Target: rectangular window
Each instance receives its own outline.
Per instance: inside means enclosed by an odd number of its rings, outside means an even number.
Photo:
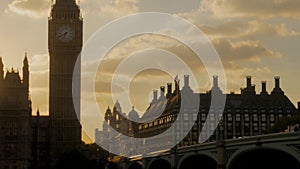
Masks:
[[[215,121],[215,115],[214,114],[210,114],[210,119],[211,121]]]
[[[253,121],[257,122],[258,120],[258,115],[257,114],[253,114]]]
[[[188,114],[184,114],[184,120],[187,121],[188,121],[189,117],[188,119]]]
[[[204,121],[206,120],[206,114],[202,113],[201,116],[201,120]]]
[[[270,117],[270,121],[273,122],[275,121],[274,114],[271,114]]]
[[[232,121],[232,114],[227,114],[227,119],[228,121]]]
[[[215,129],[215,124],[214,123],[210,123],[210,127],[211,131],[213,129]]]
[[[249,114],[245,114],[244,117],[245,121],[247,121],[248,123],[249,119]]]
[[[236,121],[240,121],[240,114],[236,114]]]
[[[264,114],[261,115],[261,119],[264,123],[266,120],[266,115]]]

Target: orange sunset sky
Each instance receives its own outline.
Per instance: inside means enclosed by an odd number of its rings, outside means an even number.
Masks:
[[[270,93],[274,85],[274,76],[280,76],[282,88],[295,105],[300,101],[300,78],[299,73],[300,59],[299,55],[300,33],[300,1],[296,0],[167,0],[81,0],[80,5],[84,21],[84,43],[88,40],[97,29],[111,21],[120,17],[141,12],[161,12],[179,16],[189,21],[201,29],[213,43],[223,63],[227,80],[227,92],[233,91],[239,92],[241,87],[245,87],[245,76],[251,75],[258,94],[261,89],[260,85],[261,81],[267,81],[267,88]],[[0,54],[7,69],[13,68],[21,70],[25,50],[27,49],[30,67],[30,92],[34,112],[39,108],[42,114],[48,114],[48,100],[49,66],[47,22],[51,6],[51,0],[1,0],[0,5]],[[182,56],[193,55],[190,51],[182,47],[180,43],[165,37],[146,35],[129,39],[116,46],[107,56],[113,60],[108,60],[102,64],[106,65],[99,68],[99,87],[98,91],[101,96],[100,102],[101,110],[105,110],[108,105],[113,106],[111,100],[107,99],[110,88],[109,78],[113,68],[119,62],[118,58],[132,55],[134,51],[145,49],[150,47],[167,49],[175,54]],[[172,77],[160,71],[149,70],[142,72],[136,76],[129,90],[131,91],[130,97],[132,102],[140,112],[148,106],[151,90],[172,81]],[[210,84],[204,68],[196,67],[191,67],[199,72],[199,91],[204,92],[210,88]],[[125,105],[121,103],[126,113],[130,111],[132,105]],[[152,56],[150,51],[143,51],[136,54]],[[138,25],[128,25],[127,29]],[[83,94],[84,97],[90,97]]]

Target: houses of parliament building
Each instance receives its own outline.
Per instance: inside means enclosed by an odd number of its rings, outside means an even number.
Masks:
[[[38,110],[36,116],[32,115],[32,105],[29,92],[29,79],[30,75],[27,54],[24,55],[22,74],[13,68],[5,72],[2,57],[0,61],[0,169],[55,169],[59,157],[66,152],[78,149],[81,143],[80,112],[76,112],[75,108],[80,111],[80,103],[73,100],[73,96],[80,97],[80,89],[72,91],[73,69],[82,49],[83,21],[79,7],[74,0],[56,0],[52,6],[51,13],[48,19],[48,45],[50,58],[49,93],[49,116],[41,116]],[[200,106],[198,111],[196,123],[178,146],[184,146],[198,144],[199,133],[202,129],[208,133],[217,122],[216,114],[207,115],[210,108],[211,92],[203,93],[194,93],[189,85],[189,76],[184,76],[184,88],[180,89],[179,81],[175,81],[175,89],[172,91],[172,84],[168,84],[166,93],[164,87],[160,88],[160,98],[155,90],[153,99],[149,107],[141,118],[134,109],[127,115],[131,120],[150,117],[160,108],[161,102],[166,102],[166,109],[159,117],[152,122],[140,124],[126,119],[118,101],[112,109],[108,108],[104,118],[111,126],[118,131],[132,137],[149,137],[162,132],[171,126],[177,117],[180,107],[181,96],[183,92],[189,92],[200,97]],[[226,95],[227,98],[223,116],[225,137],[227,139],[263,134],[281,118],[295,116],[298,111],[281,89],[279,78],[275,77],[275,86],[271,93],[266,92],[266,82],[262,82],[262,90],[258,94],[251,82],[251,77],[247,77],[247,86],[242,89],[240,94],[231,93]],[[96,130],[96,143],[105,142],[115,147],[123,144],[117,139],[105,140],[110,137],[103,136],[101,131]],[[224,94],[218,87],[218,80],[215,76],[212,89],[219,93]],[[211,125],[204,125],[207,120],[211,121]],[[210,140],[216,140],[215,135],[211,135]],[[149,149],[158,146],[154,142]],[[75,78],[80,79],[79,73]],[[183,120],[189,120],[188,116]],[[181,133],[177,133],[180,138]]]
[[[75,106],[80,110],[80,105],[79,101],[73,104],[72,90],[72,84],[73,72],[77,58],[78,58],[82,48],[83,22],[79,7],[74,0],[56,0],[52,5],[51,13],[48,19],[48,44],[50,59],[49,112],[49,116],[41,116],[38,110],[36,117],[32,115],[32,105],[29,93],[29,67],[27,55],[26,53],[23,61],[22,78],[17,70],[12,69],[5,72],[3,63],[1,57],[0,64],[0,169],[37,169],[56,168],[57,161],[63,153],[75,150],[81,145],[81,135],[80,114],[75,112]],[[80,75],[75,74],[77,80],[75,83],[80,83]],[[73,92],[73,95],[79,96],[80,89]]]
[[[108,108],[105,114],[105,119],[107,123],[103,123],[103,130],[96,129],[95,132],[96,143],[100,145],[110,144],[105,147],[119,146],[119,152],[128,152],[133,150],[126,149],[130,146],[124,146],[129,141],[122,143],[119,136],[114,136],[110,135],[110,130],[107,126],[108,123],[114,130],[131,137],[142,138],[147,138],[150,144],[141,143],[137,146],[149,145],[145,148],[147,152],[153,152],[158,151],[166,144],[166,139],[157,137],[152,140],[150,138],[164,132],[172,126],[178,117],[181,117],[179,125],[175,126],[172,137],[179,138],[183,138],[183,140],[177,144],[177,147],[189,146],[205,142],[216,141],[218,136],[216,126],[218,126],[220,119],[218,111],[218,107],[211,106],[211,100],[212,92],[226,96],[226,101],[222,117],[222,125],[223,139],[232,139],[250,136],[265,134],[283,117],[294,117],[300,113],[300,101],[297,109],[285,94],[280,85],[280,77],[274,77],[275,84],[273,90],[269,93],[266,88],[266,81],[261,82],[261,90],[257,92],[250,76],[246,76],[246,87],[242,88],[240,94],[234,93],[225,94],[218,86],[218,77],[214,75],[212,89],[205,93],[194,93],[189,85],[189,76],[185,75],[182,90],[179,86],[179,80],[174,81],[175,87],[172,91],[172,83],[167,83],[167,93],[164,85],[160,89],[160,95],[158,98],[158,91],[153,91],[153,99],[147,109],[141,117],[134,109],[127,114],[122,111],[119,101],[117,101],[112,109]],[[182,106],[181,99],[182,95],[187,92],[192,93],[192,97],[196,96],[200,98],[199,108],[196,113],[197,117],[192,117],[192,110],[187,107],[183,107],[183,115],[179,116],[180,108]],[[182,132],[182,128],[187,124],[191,123],[192,118],[194,122],[190,131],[186,134]],[[163,107],[162,113],[154,120],[144,123],[137,123],[138,120],[146,121],[156,115]]]

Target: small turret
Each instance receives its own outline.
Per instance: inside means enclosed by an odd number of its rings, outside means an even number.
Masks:
[[[117,109],[115,110],[119,112],[119,114],[122,114],[122,109],[118,100],[117,100],[114,106],[115,109]]]
[[[112,113],[110,107],[108,105],[108,107],[105,114],[105,120],[108,120],[112,115]]]

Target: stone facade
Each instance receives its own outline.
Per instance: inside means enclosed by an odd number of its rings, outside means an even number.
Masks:
[[[29,96],[29,69],[28,62],[26,54],[23,63],[23,76],[21,80],[19,72],[13,68],[4,74],[4,65],[1,57],[0,60],[0,124],[0,169],[24,169],[29,167],[32,159],[31,156],[32,136],[31,123],[31,102]]]
[[[298,110],[284,93],[280,86],[280,78],[275,76],[275,85],[273,90],[269,94],[266,89],[266,82],[262,81],[262,88],[260,92],[255,91],[255,85],[252,84],[250,75],[246,79],[246,87],[241,89],[241,93],[232,93],[226,94],[219,89],[218,82],[218,77],[214,76],[212,89],[205,93],[194,93],[189,85],[189,77],[185,75],[183,88],[179,91],[179,80],[175,80],[175,90],[173,91],[170,82],[167,86],[167,93],[165,93],[165,87],[161,87],[160,93],[160,97],[156,96],[158,91],[154,91],[153,95],[153,99],[146,111],[140,119],[145,120],[156,116],[163,104],[164,109],[162,113],[153,121],[146,123],[135,123],[127,119],[119,118],[120,114],[114,106],[112,113],[108,108],[105,118],[114,129],[129,136],[146,138],[157,135],[169,129],[177,118],[181,107],[181,98],[184,93],[192,93],[191,97],[200,97],[199,109],[196,118],[191,115],[193,110],[188,107],[183,107],[184,115],[180,117],[181,121],[179,125],[174,127],[173,139],[184,138],[177,146],[181,147],[193,145],[203,142],[217,141],[218,137],[216,127],[221,119],[222,121],[222,129],[224,140],[265,134],[281,117],[291,117],[297,115]],[[227,96],[224,110],[218,110],[218,107],[211,106],[211,95],[212,91],[218,94]],[[95,134],[97,143],[109,143],[115,146],[114,142],[119,142],[118,138],[103,137],[101,132],[97,128]],[[156,139],[150,145],[149,150],[159,150],[164,142]],[[196,121],[188,134],[184,134],[181,130],[186,124],[190,124],[192,119]],[[135,131],[129,128],[119,128],[123,120],[129,126],[137,127]],[[218,112],[223,112],[222,119]],[[107,130],[107,125],[102,130]],[[122,113],[125,118],[127,116]],[[202,135],[199,137],[199,132]],[[109,132],[104,133],[109,134]]]

